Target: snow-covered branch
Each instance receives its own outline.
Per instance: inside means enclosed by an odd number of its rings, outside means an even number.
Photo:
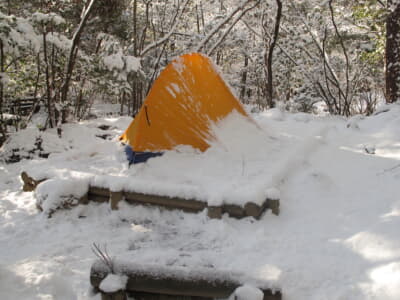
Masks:
[[[195,49],[195,52],[201,52],[206,45],[212,37],[224,27],[238,12],[242,10],[250,3],[254,1],[255,0],[248,0],[246,1],[245,1],[235,9],[218,24],[212,29],[198,45]]]
[[[253,5],[243,10],[242,11],[238,16],[236,16],[232,23],[225,31],[218,40],[211,48],[207,53],[210,57],[211,56],[219,45],[224,41],[227,36],[231,31],[236,24],[240,21],[245,14],[259,5],[260,1],[260,0]]]
[[[147,46],[140,52],[140,56],[142,57],[148,53],[150,51],[155,48],[156,48],[164,43],[169,40],[169,39],[175,32],[177,26],[182,15],[190,0],[186,0],[181,10],[178,8],[176,14],[174,23],[171,28],[169,32],[160,39],[156,41],[155,41]]]

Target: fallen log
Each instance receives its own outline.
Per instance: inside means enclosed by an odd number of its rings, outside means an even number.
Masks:
[[[195,199],[186,199],[178,197],[172,197],[159,195],[147,194],[131,191],[120,190],[118,191],[113,191],[107,188],[89,184],[88,193],[84,195],[79,199],[79,204],[87,204],[91,201],[101,203],[110,203],[110,207],[114,210],[118,209],[118,203],[123,200],[130,204],[136,204],[161,207],[172,210],[180,210],[192,213],[198,213],[206,209],[209,218],[215,218],[220,219],[225,213],[232,217],[237,218],[252,217],[256,219],[260,219],[266,210],[270,209],[273,214],[279,215],[280,210],[279,205],[279,199],[266,199],[261,205],[251,202],[246,203],[243,207],[235,204],[226,203],[219,206],[209,206],[206,201],[202,201]],[[28,175],[26,172],[22,172],[21,177],[24,191],[34,191],[38,185],[47,179],[36,180]],[[39,209],[42,209],[39,204]]]
[[[136,299],[148,300],[152,299],[183,299],[187,300],[196,299],[226,299],[241,285],[248,283],[248,279],[243,274],[202,268],[195,270],[189,270],[183,267],[164,267],[152,265],[144,265],[126,264],[119,262],[113,262],[113,272],[119,276],[127,277],[125,289],[116,291],[122,300],[128,294]],[[113,299],[113,293],[101,290],[101,283],[109,274],[113,274],[110,270],[103,262],[99,260],[92,265],[90,273],[90,281],[93,288],[102,294],[102,299]],[[256,282],[255,284],[264,294],[264,300],[282,300],[282,295],[281,290],[268,287],[268,284],[264,282]]]

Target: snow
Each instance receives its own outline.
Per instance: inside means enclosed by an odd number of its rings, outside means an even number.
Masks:
[[[124,56],[126,65],[126,72],[128,73],[132,72],[136,72],[140,70],[140,59],[136,57],[132,56]]]
[[[104,56],[102,59],[104,65],[108,70],[113,71],[116,76],[120,79],[125,81],[129,73],[136,72],[140,71],[140,58],[134,57],[135,56],[123,55],[121,48],[118,52],[110,55]]]
[[[124,290],[128,279],[127,276],[121,275],[112,274],[108,274],[102,281],[100,284],[99,288],[103,291],[109,293],[116,292],[120,290]]]
[[[25,148],[26,153],[32,148],[37,136],[41,136],[43,150],[50,153],[48,160],[32,154],[31,159],[12,164],[0,163],[0,270],[0,299],[100,299],[99,295],[92,294],[89,281],[90,266],[97,259],[91,250],[91,244],[107,245],[108,253],[119,260],[142,266],[151,265],[166,269],[185,268],[189,274],[205,269],[211,272],[224,271],[239,273],[282,289],[284,300],[354,299],[359,300],[396,300],[400,298],[400,201],[398,197],[400,174],[400,104],[384,105],[378,114],[363,118],[324,117],[283,112],[278,109],[253,114],[256,123],[231,116],[215,125],[214,132],[218,138],[204,154],[184,146],[129,169],[117,139],[132,119],[124,117],[104,117],[75,124],[63,124],[63,138],[59,139],[55,130],[41,131],[31,128],[17,132],[0,151],[0,156],[7,156],[13,147]],[[57,190],[62,195],[83,190],[85,179],[116,188],[127,185],[136,190],[163,193],[189,198],[197,197],[217,203],[228,201],[239,203],[252,199],[256,202],[266,196],[280,198],[281,214],[277,217],[268,212],[258,221],[250,217],[238,220],[224,216],[221,220],[209,219],[205,211],[195,214],[120,203],[118,211],[111,211],[109,204],[92,203],[58,211],[50,219],[36,209],[35,193],[22,192],[19,175],[23,169],[36,177],[44,176],[55,180],[40,188],[56,199]],[[375,154],[368,154],[364,147],[372,145]],[[106,140],[95,136],[109,134]],[[99,129],[99,125],[109,125],[108,129]]]
[[[263,300],[264,296],[262,291],[257,288],[247,285],[243,285],[236,289],[232,296],[229,298],[232,300]]]
[[[37,200],[37,204],[42,208],[45,214],[49,215],[59,208],[61,208],[76,205],[79,203],[79,199],[85,195],[88,191],[89,185],[89,181],[85,178],[81,178],[77,179],[71,179],[67,180],[57,179],[50,179],[43,182],[38,185],[35,191],[35,196]]]
[[[59,25],[65,23],[65,20],[60,16],[54,13],[45,14],[38,12],[37,12],[32,15],[32,19],[37,22],[54,22],[54,24]]]
[[[122,53],[117,53],[107,56],[106,55],[103,59],[104,64],[111,70],[115,69],[120,70],[122,70],[124,66],[124,62],[122,58]]]

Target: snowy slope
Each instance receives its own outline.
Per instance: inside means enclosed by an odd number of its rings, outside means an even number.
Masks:
[[[0,166],[0,291],[0,299],[100,299],[99,295],[91,295],[88,277],[90,266],[95,257],[91,250],[92,243],[106,244],[110,254],[118,259],[135,263],[177,267],[184,266],[189,269],[204,268],[242,272],[282,288],[285,300],[353,299],[400,299],[400,200],[398,196],[400,175],[400,105],[384,106],[382,112],[367,118],[355,117],[349,120],[336,117],[319,117],[303,114],[288,114],[275,109],[254,116],[259,126],[228,119],[215,130],[220,141],[203,154],[186,148],[153,159],[144,165],[128,168],[116,139],[130,119],[106,118],[65,126],[65,137],[60,141],[51,131],[42,136],[44,145],[51,154],[48,160],[38,158]],[[267,213],[259,222],[249,218],[238,220],[225,217],[221,220],[208,220],[206,212],[196,215],[123,204],[119,211],[111,211],[107,204],[93,204],[55,213],[51,220],[36,210],[34,194],[22,192],[18,176],[23,169],[41,176],[49,175],[61,178],[86,178],[95,174],[95,180],[120,184],[134,184],[146,191],[183,194],[220,202],[263,197],[270,188],[279,189],[281,199],[281,213],[278,217]],[[96,138],[101,132],[110,134],[110,139]],[[111,126],[106,132],[96,127],[104,124]],[[134,182],[124,181],[127,174]]]

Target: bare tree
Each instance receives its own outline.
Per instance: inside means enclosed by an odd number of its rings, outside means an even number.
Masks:
[[[79,47],[80,41],[81,36],[88,19],[93,9],[93,7],[97,0],[90,0],[88,5],[83,11],[81,20],[74,34],[72,39],[72,43],[69,54],[66,69],[65,75],[65,79],[62,87],[61,96],[61,102],[66,102],[69,88],[69,86],[76,59]]]

